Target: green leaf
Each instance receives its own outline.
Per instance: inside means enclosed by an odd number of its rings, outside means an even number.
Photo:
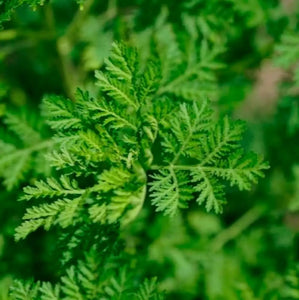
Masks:
[[[58,285],[54,285],[56,286],[51,285],[51,283],[47,282],[43,282],[39,290],[41,294],[41,300],[57,300],[61,299],[60,296],[60,286]]]
[[[25,195],[20,200],[30,200],[34,198],[43,198],[47,197],[51,198],[55,197],[71,195],[82,195],[85,191],[84,189],[80,189],[76,180],[71,180],[68,176],[62,175],[59,181],[54,178],[49,178],[45,181],[36,181],[34,186],[28,186],[24,188]]]
[[[140,286],[138,291],[136,294],[136,299],[141,300],[162,300],[164,297],[160,294],[157,291],[157,279],[158,278],[154,277],[150,279],[145,279],[145,280],[141,286]]]
[[[39,287],[39,283],[37,284],[33,284],[30,282],[24,283],[18,280],[16,280],[10,289],[10,295],[13,300],[23,300],[36,299],[38,292]]]
[[[84,299],[81,293],[80,288],[78,284],[76,279],[75,270],[73,266],[71,268],[67,269],[66,273],[67,273],[65,277],[64,275],[61,279],[63,285],[62,285],[61,289],[66,296],[64,299],[67,300],[84,300]]]
[[[192,178],[192,182],[195,183],[194,190],[200,193],[196,200],[198,203],[200,205],[205,203],[206,210],[209,211],[213,210],[217,213],[222,213],[223,209],[223,205],[226,201],[225,200],[224,188],[222,184],[213,177],[209,177],[206,172],[201,169],[194,169],[191,173]]]
[[[171,129],[171,134],[161,132],[163,140],[162,144],[169,155],[166,157],[165,161],[169,161],[172,157],[172,163],[176,163],[182,156],[196,156],[198,152],[197,146],[199,145],[199,142],[202,138],[203,133],[205,133],[212,124],[211,119],[211,112],[208,106],[208,102],[204,100],[199,104],[194,102],[192,106],[182,104],[178,113],[177,113],[175,118],[171,118],[169,122],[169,126]]]
[[[95,76],[96,77],[98,81],[97,83],[102,91],[107,93],[107,94],[121,105],[126,105],[136,110],[139,106],[136,99],[127,83],[123,83],[120,81],[116,79],[112,78],[100,71],[96,71]]]
[[[74,115],[74,107],[71,101],[63,97],[54,95],[48,95],[43,98],[42,109],[44,117],[47,118],[47,123],[55,130],[59,131],[71,129],[78,129],[82,127],[80,118]]]
[[[192,189],[189,188],[187,184],[189,181],[189,179],[185,172],[176,172],[170,168],[168,169],[162,170],[152,175],[153,180],[150,184],[150,195],[152,199],[152,204],[156,206],[156,211],[163,211],[167,215],[174,215],[178,210],[178,208],[187,208],[188,202],[192,197]]]
[[[103,125],[115,130],[122,128],[129,128],[134,131],[138,131],[135,123],[136,121],[129,115],[124,113],[124,111],[119,108],[112,102],[107,103],[104,99],[100,100],[92,100],[87,103],[89,110],[93,113],[92,118],[96,121],[102,121]]]

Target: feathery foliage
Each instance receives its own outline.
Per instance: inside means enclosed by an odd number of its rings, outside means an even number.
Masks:
[[[299,84],[299,49],[298,51],[299,40],[297,32],[294,29],[293,31],[289,30],[289,31],[284,33],[280,42],[281,43],[276,46],[276,51],[277,55],[275,58],[275,63],[285,69],[290,69],[293,74],[295,84],[298,88]]]
[[[42,226],[47,230],[53,225],[64,227],[83,222],[89,214],[90,222],[111,223],[118,221],[126,223],[133,219],[141,208],[146,196],[148,177],[151,178],[149,194],[158,211],[173,215],[181,208],[186,208],[193,197],[200,204],[205,204],[207,211],[213,210],[217,213],[221,212],[225,198],[224,186],[218,179],[223,179],[242,190],[250,188],[262,175],[262,170],[268,167],[253,154],[243,154],[239,142],[242,137],[243,123],[225,118],[219,122],[214,119],[208,101],[202,98],[190,103],[179,100],[177,106],[173,101],[168,105],[173,106],[170,116],[164,119],[162,108],[159,84],[154,88],[145,92],[144,87],[154,80],[152,65],[142,73],[138,68],[138,55],[136,50],[114,42],[112,53],[105,65],[105,70],[95,73],[100,90],[99,100],[90,98],[88,93],[78,90],[76,103],[58,96],[45,96],[43,103],[43,113],[48,123],[56,133],[54,140],[62,150],[53,152],[50,162],[59,160],[59,168],[62,172],[67,169],[67,175],[62,175],[59,181],[54,178],[49,178],[45,181],[36,181],[35,186],[25,188],[24,200],[52,198],[54,202],[42,204],[28,208],[23,218],[25,222],[16,230],[16,239],[24,238],[31,232]],[[89,184],[82,185],[87,175]],[[160,148],[159,153],[153,152],[156,148]],[[80,177],[76,180],[71,178],[75,175]],[[163,98],[167,103],[170,98]],[[161,161],[161,165],[154,165]]]
[[[275,0],[232,0],[136,1],[52,0],[48,1],[22,0],[0,1],[0,25],[7,27],[0,35],[0,93],[0,173],[3,188],[0,192],[2,224],[0,230],[0,299],[64,300],[122,299],[151,300],[164,299],[164,289],[170,299],[272,299],[297,297],[297,271],[293,266],[297,259],[295,246],[297,209],[297,167],[291,165],[297,158],[296,145],[298,106],[296,85],[297,61],[297,31],[285,29],[298,27],[295,12],[282,12],[282,4]],[[231,118],[240,114],[231,110],[239,103],[241,113],[253,114],[240,104],[257,85],[255,98],[274,107],[274,101],[259,93],[259,73],[265,58],[275,61],[296,78],[284,77],[279,79],[280,110],[285,117],[277,116],[279,131],[264,127],[258,118],[245,134],[245,123]],[[249,150],[252,136],[254,140],[253,148],[265,153],[273,165],[263,185],[253,188],[268,166],[262,158]],[[28,105],[41,109],[41,116],[20,110]],[[14,277],[21,278],[13,283],[8,297],[7,290]],[[290,145],[284,152],[278,143]],[[276,164],[274,157],[282,162]]]
[[[56,144],[52,141],[42,136],[38,130],[41,130],[42,126],[41,122],[37,119],[35,115],[31,115],[25,112],[18,116],[9,111],[4,114],[3,121],[5,125],[5,129],[0,132],[0,175],[3,179],[3,183],[9,191],[25,180],[25,177],[33,171],[37,173],[45,174],[49,174],[49,168],[45,165],[44,154],[51,150]]]
[[[80,258],[76,263],[69,266],[61,277],[59,283],[54,285],[48,282],[38,282],[35,284],[28,282],[15,281],[11,289],[11,298],[16,300],[27,299],[41,299],[45,300],[64,299],[76,299],[80,300],[85,299],[119,299],[154,300],[163,299],[162,294],[157,292],[156,278],[148,279],[138,285],[134,279],[135,275],[134,270],[128,266],[123,264],[121,256],[114,256],[114,246],[118,243],[115,239],[115,231],[105,228],[100,231],[95,227],[89,227],[88,230],[92,230],[93,235],[87,236],[86,227],[83,229],[85,240],[80,242],[81,250]],[[68,251],[79,246],[75,241],[69,241]],[[78,237],[81,233],[79,228],[74,234],[72,238]],[[86,252],[82,252],[85,248]]]
[[[157,206],[157,210],[173,215],[179,207],[187,207],[187,202],[196,197],[199,204],[205,204],[208,211],[212,209],[218,213],[222,211],[222,205],[225,201],[223,184],[219,182],[218,178],[227,180],[231,185],[236,185],[241,189],[248,189],[262,174],[262,170],[267,167],[253,155],[242,154],[239,142],[242,135],[243,127],[242,123],[230,121],[226,118],[218,123],[213,120],[208,102],[204,99],[199,99],[191,104],[181,103],[178,108],[173,108],[173,116],[160,123],[155,111],[159,108],[159,101],[153,89],[140,98],[140,92],[152,77],[142,74],[138,69],[137,52],[120,44],[114,44],[111,57],[106,61],[106,71],[96,73],[101,93],[100,100],[90,99],[87,93],[78,91],[76,104],[57,96],[48,96],[43,101],[43,115],[47,118],[47,122],[57,133],[54,141],[61,145],[62,153],[54,152],[51,161],[59,159],[60,170],[72,167],[72,171],[68,176],[62,175],[59,182],[54,178],[50,178],[45,182],[37,181],[34,187],[26,187],[24,199],[54,198],[58,199],[49,204],[45,203],[28,209],[24,217],[25,222],[17,229],[16,238],[20,239],[41,226],[47,229],[54,224],[64,227],[82,221],[81,210],[87,205],[92,222],[116,222],[126,211],[127,216],[124,220],[133,218],[142,206],[145,196],[147,180],[147,172],[153,172],[150,193],[153,204]],[[87,175],[93,176],[93,185],[78,188],[78,182],[69,177],[78,173],[82,179]],[[153,147],[160,147],[161,166],[151,167],[151,162],[158,161],[152,151]],[[154,131],[143,123],[150,117],[156,125]],[[144,158],[146,151],[150,153],[151,160],[145,163]],[[83,174],[83,167],[88,171]]]
[[[203,101],[200,105],[194,102],[192,106],[186,104],[182,104],[174,119],[170,118],[166,128],[168,130],[162,136],[162,150],[163,164],[155,167],[160,170],[159,176],[153,175],[152,190],[152,201],[157,207],[157,211],[165,211],[166,214],[173,214],[176,210],[176,206],[182,206],[181,201],[185,207],[190,198],[191,191],[199,193],[196,197],[199,204],[205,204],[207,211],[213,210],[217,213],[222,212],[222,206],[225,201],[224,187],[222,183],[219,179],[228,181],[231,185],[235,185],[241,190],[246,190],[250,189],[252,183],[255,183],[258,177],[263,176],[262,170],[266,169],[267,165],[261,162],[259,158],[254,154],[243,154],[241,149],[240,142],[244,126],[240,121],[231,121],[226,117],[221,121],[217,123],[212,120],[207,101]],[[183,179],[179,179],[184,171]]]

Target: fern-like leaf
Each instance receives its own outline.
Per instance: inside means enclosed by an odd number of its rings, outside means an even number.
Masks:
[[[136,300],[162,300],[163,298],[163,296],[157,292],[157,278],[155,277],[150,279],[145,279],[145,280],[141,286],[136,294]]]
[[[98,84],[101,90],[105,92],[112,98],[120,104],[124,104],[130,106],[136,110],[139,106],[135,97],[132,93],[132,92],[126,83],[123,83],[116,79],[112,78],[108,76],[102,72],[98,71],[96,71],[95,75],[98,81]]]
[[[61,278],[62,284],[61,290],[65,295],[65,300],[84,300],[84,299],[81,292],[80,291],[80,287],[78,283],[77,282],[75,271],[75,269],[72,265],[72,267],[68,269],[67,268],[66,275]]]
[[[104,101],[97,100],[93,100],[88,103],[87,102],[88,107],[92,113],[93,113],[92,118],[97,121],[103,120],[103,124],[104,126],[108,125],[108,128],[111,128],[117,130],[121,128],[129,128],[135,131],[137,131],[137,127],[136,126],[135,121],[130,115],[126,115],[122,113],[120,109],[114,104],[112,102],[108,103]]]
[[[60,294],[60,286],[58,285],[53,286],[48,282],[44,282],[39,289],[41,296],[41,300],[57,300],[61,299]]]
[[[10,295],[13,300],[21,300],[36,299],[36,298],[38,294],[39,287],[39,283],[35,284],[34,284],[30,282],[24,283],[18,280],[16,280],[10,289]]]
[[[36,181],[34,186],[28,186],[24,188],[25,195],[21,198],[24,200],[30,200],[34,198],[43,198],[47,197],[51,198],[55,197],[71,195],[79,195],[83,194],[85,190],[78,188],[78,184],[75,180],[71,180],[69,177],[62,175],[59,181],[53,178],[49,178],[45,181]]]
[[[179,172],[176,173],[172,168],[166,170],[162,170],[152,176],[153,180],[150,185],[150,189],[152,200],[152,204],[156,205],[156,211],[162,211],[166,214],[173,215],[177,212],[179,208],[186,208],[188,202],[192,197],[192,189],[188,188],[187,184],[189,180],[185,173]]]
[[[192,106],[188,106],[188,108],[186,104],[182,104],[176,118],[172,118],[169,123],[169,127],[171,128],[171,134],[166,134],[162,136],[164,140],[162,144],[170,155],[169,154],[165,161],[169,161],[169,157],[173,156],[172,157],[172,163],[177,162],[181,156],[189,156],[193,157],[197,155],[198,151],[197,147],[198,145],[198,141],[202,138],[202,134],[211,126],[211,112],[208,107],[206,99],[200,105],[194,102]]]
[[[53,141],[44,139],[36,129],[43,129],[43,124],[35,114],[24,111],[19,117],[12,112],[6,112],[4,116],[3,121],[6,126],[4,132],[0,131],[0,177],[4,178],[3,182],[8,191],[18,186],[21,182],[25,181],[26,177],[29,173],[42,174],[48,175],[49,167],[41,168],[39,164],[45,165],[45,163],[43,155],[56,145]]]
[[[80,118],[75,116],[74,115],[74,109],[73,105],[70,100],[64,98],[64,97],[52,95],[48,95],[43,98],[43,103],[42,107],[43,111],[43,115],[48,119],[47,123],[55,130],[77,129],[82,127]]]
[[[197,199],[198,204],[204,204],[208,212],[212,210],[217,213],[221,213],[225,202],[225,189],[219,178],[226,180],[232,185],[237,185],[240,190],[247,190],[251,188],[252,184],[256,183],[258,178],[263,176],[262,171],[268,168],[267,164],[263,163],[256,155],[242,153],[240,142],[244,128],[243,122],[237,121],[231,121],[226,117],[218,123],[212,120],[211,113],[207,106],[207,102],[203,101],[201,105],[197,102],[192,105],[181,105],[180,109],[175,118],[172,118],[166,122],[165,132],[160,133],[162,136],[163,161],[167,164],[163,166],[154,166],[159,172],[154,173],[150,191],[151,191],[152,203],[157,206],[157,211],[162,211],[166,214],[174,214],[177,210],[177,208],[186,206],[186,203],[180,195],[180,191],[189,191],[187,201],[191,198],[192,190]],[[177,175],[183,173],[185,177],[181,178]],[[166,131],[170,128],[171,132]]]
[[[199,195],[196,201],[200,205],[205,203],[206,210],[209,211],[213,210],[217,213],[221,213],[223,209],[223,204],[225,203],[225,199],[224,188],[221,183],[220,183],[212,177],[209,177],[206,172],[200,169],[191,171],[192,181],[195,183],[194,190],[198,192]]]

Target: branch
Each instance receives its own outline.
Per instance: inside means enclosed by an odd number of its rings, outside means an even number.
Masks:
[[[215,239],[211,242],[211,246],[210,249],[214,252],[221,250],[226,243],[234,239],[255,222],[263,216],[266,210],[265,206],[256,206],[251,209],[245,213],[245,214],[229,227],[224,230],[214,238]]]

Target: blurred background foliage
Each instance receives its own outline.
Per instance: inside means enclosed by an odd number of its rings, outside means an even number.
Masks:
[[[205,66],[204,85],[191,88],[209,95],[219,115],[228,114],[236,118],[246,119],[248,123],[246,147],[262,152],[271,165],[265,177],[251,193],[241,193],[231,189],[228,196],[229,202],[221,216],[208,214],[195,206],[171,219],[163,216],[155,217],[152,209],[147,205],[139,218],[122,233],[126,252],[139,257],[144,276],[158,276],[160,289],[167,291],[169,299],[242,299],[246,300],[265,299],[299,299],[299,72],[299,1],[293,0],[186,0],[182,1],[162,0],[114,0],[104,1],[88,0],[76,2],[71,0],[31,1],[12,1],[8,11],[5,0],[0,2],[0,21],[3,27],[0,33],[0,116],[15,110],[22,111],[23,122],[30,124],[41,132],[41,139],[46,139],[49,134],[41,122],[38,114],[41,97],[45,94],[54,93],[62,94],[72,98],[76,87],[88,89],[91,94],[96,94],[94,84],[94,70],[100,68],[108,54],[113,40],[124,40],[141,49],[144,61],[151,53],[153,40],[160,45],[160,50],[166,61],[170,52],[169,47],[176,41],[184,51],[213,57],[211,65]],[[25,279],[55,280],[57,276],[55,267],[57,258],[54,253],[54,232],[46,233],[39,231],[17,245],[13,239],[14,228],[19,224],[24,210],[24,204],[16,200],[21,187],[33,178],[42,164],[33,162],[44,158],[36,158],[33,151],[27,159],[31,161],[24,168],[24,177],[16,183],[1,185],[0,194],[0,300],[8,299],[8,289],[14,276]],[[11,135],[6,128],[7,118],[0,121],[1,136],[7,140],[19,138]],[[0,173],[5,164],[0,156]],[[26,146],[26,141],[20,141],[20,147]]]

